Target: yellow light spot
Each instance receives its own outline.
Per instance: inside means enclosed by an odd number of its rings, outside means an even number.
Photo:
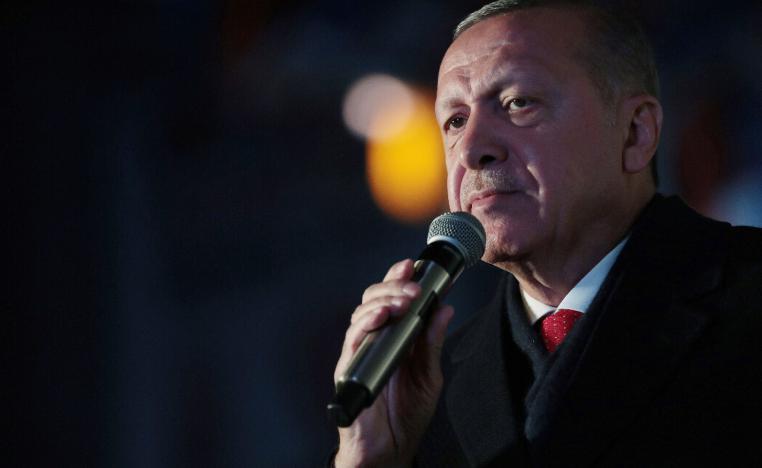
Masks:
[[[439,131],[433,110],[433,98],[416,92],[412,108],[406,108],[399,111],[387,108],[377,114],[372,123],[373,127],[383,129],[394,128],[399,130],[384,138],[369,139],[367,147],[367,174],[372,196],[380,208],[389,215],[404,222],[412,223],[427,222],[446,208],[446,173],[444,165],[444,154]],[[373,135],[389,135],[388,131],[369,132]]]

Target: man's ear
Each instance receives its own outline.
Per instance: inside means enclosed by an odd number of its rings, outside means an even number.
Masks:
[[[623,170],[628,173],[637,173],[647,168],[657,149],[661,132],[663,116],[661,104],[654,96],[644,94],[626,98],[621,108],[624,121],[627,125],[622,158]]]

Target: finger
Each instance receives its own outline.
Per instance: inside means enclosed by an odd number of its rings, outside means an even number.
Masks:
[[[385,282],[389,280],[398,279],[408,279],[412,276],[414,263],[411,259],[404,259],[394,264],[388,271],[383,280]]]
[[[369,333],[376,330],[384,325],[387,321],[390,315],[390,307],[383,306],[367,312],[355,321],[347,330],[343,347],[342,352],[354,353],[365,336]]]
[[[368,302],[376,298],[384,296],[400,296],[417,297],[421,290],[420,285],[409,280],[409,278],[407,279],[387,280],[383,282],[372,285],[365,290],[362,297],[362,303]]]
[[[447,328],[454,314],[454,308],[450,305],[446,305],[441,307],[431,315],[429,326],[426,331],[426,341],[429,346],[433,348],[437,347],[441,348],[444,342],[446,336]]]
[[[454,314],[454,307],[447,305],[440,308],[431,316],[429,324],[425,332],[425,338],[427,351],[427,368],[430,370],[439,369],[440,365],[441,353],[447,332],[447,328]]]
[[[385,323],[389,316],[389,311],[387,307],[382,307],[365,314],[347,329],[343,345],[341,354],[337,363],[334,376],[336,382],[343,373],[365,337],[371,332],[379,328]]]
[[[403,315],[409,307],[411,300],[410,296],[402,295],[388,295],[374,298],[358,306],[353,313],[351,317],[350,323],[353,324],[369,313],[373,313],[383,307],[387,307],[393,317]]]

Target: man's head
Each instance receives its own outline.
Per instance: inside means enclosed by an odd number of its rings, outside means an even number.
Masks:
[[[489,5],[469,16],[460,24],[440,68],[436,108],[447,155],[448,187],[451,209],[471,211],[484,223],[489,236],[485,260],[492,263],[512,262],[546,249],[546,255],[567,255],[585,241],[584,236],[600,237],[620,235],[632,220],[633,212],[641,207],[654,191],[654,181],[648,169],[658,143],[661,121],[656,74],[648,47],[636,27],[622,25],[616,16],[580,2],[503,0]]]

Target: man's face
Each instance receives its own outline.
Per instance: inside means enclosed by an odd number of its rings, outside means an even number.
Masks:
[[[627,133],[612,124],[614,114],[603,102],[588,73],[576,55],[585,40],[585,27],[581,16],[569,10],[536,7],[486,19],[467,30],[451,45],[442,62],[439,75],[436,109],[445,147],[450,210],[471,212],[484,224],[488,239],[484,260],[490,263],[519,260],[540,251],[564,254],[580,241],[584,229],[593,229],[609,216],[623,190],[621,151]]]

